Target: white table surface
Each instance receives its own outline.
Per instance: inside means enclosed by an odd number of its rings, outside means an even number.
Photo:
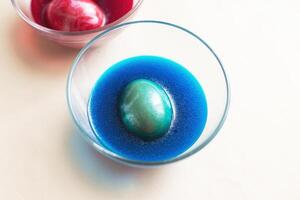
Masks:
[[[168,199],[243,200],[267,200],[300,200],[300,35],[300,2],[296,0],[248,0],[211,0],[207,1],[187,0],[183,1],[165,0],[146,0],[134,19],[156,19],[170,21],[189,28],[206,40],[219,55],[228,72],[232,90],[232,102],[228,118],[223,128],[213,142],[198,154],[181,162],[158,169],[140,170],[123,167],[97,156],[75,132],[66,104],[65,89],[67,72],[77,51],[64,48],[43,40],[18,18],[9,0],[2,0],[0,4],[1,23],[0,28],[0,185],[0,200],[47,200],[62,199],[66,200],[123,199],[164,200]]]

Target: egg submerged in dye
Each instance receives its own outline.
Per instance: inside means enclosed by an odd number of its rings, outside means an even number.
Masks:
[[[167,94],[161,86],[155,82],[144,79],[139,79],[133,81],[127,85],[122,94],[119,107],[120,107],[120,113],[122,121],[129,132],[145,140],[152,140],[164,136],[167,132],[170,127],[172,119],[173,112],[171,102]]]

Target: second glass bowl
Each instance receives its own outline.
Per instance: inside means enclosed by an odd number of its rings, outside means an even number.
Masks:
[[[219,59],[212,49],[200,37],[188,30],[174,24],[157,21],[136,21],[115,26],[101,33],[84,47],[76,58],[69,75],[67,86],[67,98],[70,111],[77,126],[79,127],[81,135],[98,151],[105,156],[124,163],[139,166],[147,166],[160,165],[181,160],[192,155],[200,150],[208,144],[215,136],[223,125],[228,110],[229,102],[229,87],[225,71]],[[98,140],[90,125],[88,117],[88,104],[90,95],[94,85],[98,79],[107,69],[117,62],[127,58],[141,55],[154,55],[168,58],[180,64],[193,74],[195,78],[199,81],[206,95],[208,110],[207,122],[201,135],[194,145],[181,154],[173,158],[156,162],[146,162],[142,160],[134,160],[121,156],[102,145]],[[101,47],[96,47],[104,40],[120,30],[122,30],[117,36],[112,38],[107,45],[101,45]]]
[[[122,17],[117,20],[98,29],[88,31],[72,32],[59,31],[55,30],[42,26],[35,22],[32,16],[31,11],[31,0],[11,0],[13,6],[16,10],[19,16],[28,24],[33,28],[40,34],[50,40],[58,43],[62,45],[74,48],[81,48],[89,42],[93,38],[100,33],[108,29],[113,26],[129,20],[140,6],[143,0],[133,0],[133,8],[127,13]]]

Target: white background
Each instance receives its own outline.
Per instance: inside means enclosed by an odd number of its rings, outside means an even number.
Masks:
[[[169,0],[146,0],[134,19],[152,19],[163,20],[179,24],[197,33],[218,53],[227,71],[231,83],[232,99],[230,111],[225,125],[213,142],[195,156],[181,162],[158,169],[138,170],[123,167],[101,158],[87,146],[75,132],[66,106],[65,93],[66,75],[77,51],[63,48],[41,39],[18,18],[9,1],[0,1],[0,136],[0,200],[42,200],[65,199],[79,200],[94,199],[143,199],[147,200],[188,199],[218,200],[222,199],[239,200],[267,199],[278,200],[300,200],[300,194],[300,78],[300,1],[296,0],[225,0],[210,0],[206,1],[192,0],[179,1]]]

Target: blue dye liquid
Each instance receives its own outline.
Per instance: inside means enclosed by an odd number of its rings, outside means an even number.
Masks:
[[[154,162],[166,160],[173,158],[184,152],[194,144],[200,136],[205,126],[207,118],[207,105],[205,95],[199,83],[192,74],[179,64],[175,62],[165,58],[154,56],[139,56],[123,60],[110,67],[99,79],[96,83],[91,93],[88,109],[89,120],[95,134],[100,143],[110,150],[123,157],[139,161]],[[176,114],[171,127],[166,135],[153,141],[145,141],[135,136],[127,131],[121,120],[119,110],[119,102],[122,91],[130,82],[137,79],[147,79],[155,82],[159,84],[165,89],[172,100],[174,111]]]

